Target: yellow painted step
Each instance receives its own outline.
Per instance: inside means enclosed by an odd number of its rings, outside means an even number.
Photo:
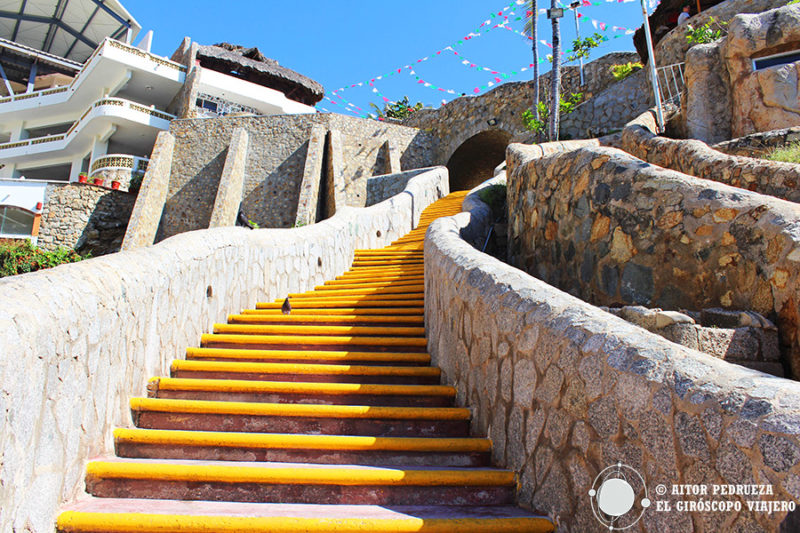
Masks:
[[[430,364],[430,355],[426,353],[361,352],[347,351],[280,350],[235,349],[225,348],[198,348],[192,347],[187,349],[186,354],[187,359],[226,359],[235,360],[239,359],[288,360],[324,360],[339,363],[372,362],[384,362]]]
[[[401,437],[375,437],[327,435],[275,434],[231,432],[214,432],[140,429],[115,429],[114,434],[115,443],[143,444],[177,446],[214,446],[224,448],[256,448],[355,451],[388,451],[421,452],[485,453],[491,450],[491,440],[483,438],[423,438]]]
[[[311,292],[303,293],[291,293],[288,295],[290,299],[315,297],[366,295],[380,295],[406,293],[420,293],[424,292],[424,284],[416,284],[412,285],[374,287],[366,288],[351,288],[335,287],[320,289]]]
[[[224,362],[205,361],[174,360],[171,365],[172,372],[182,371],[224,372],[235,373],[316,375],[320,374],[358,376],[391,376],[414,377],[439,377],[441,372],[438,367],[409,367],[332,365],[316,364],[266,363]]]
[[[404,299],[400,300],[394,299],[384,299],[364,298],[360,299],[352,298],[340,298],[338,299],[303,299],[302,301],[292,302],[293,313],[295,308],[343,307],[349,308],[356,307],[420,307],[424,306],[424,299]],[[279,302],[260,302],[256,304],[256,309],[280,309],[283,303]]]
[[[375,325],[376,326],[359,326],[343,325],[339,326],[323,325],[245,324],[215,324],[213,328],[214,333],[227,334],[270,335],[357,335],[380,336],[425,336],[425,327],[412,327],[400,326],[396,327]]]
[[[251,335],[229,334],[202,334],[201,339],[201,344],[206,345],[213,342],[229,344],[250,345],[256,344],[275,345],[287,344],[292,345],[338,345],[365,346],[398,347],[427,347],[427,340],[423,337],[384,337],[362,336],[336,336],[284,335]]]
[[[395,519],[271,517],[211,516],[176,514],[152,514],[67,511],[58,516],[57,528],[64,533],[216,533],[303,533],[316,532],[339,533],[457,533],[551,533],[554,529],[553,523],[544,518],[492,518],[470,519],[417,518]]]
[[[408,278],[389,281],[385,280],[374,281],[365,279],[363,280],[354,279],[348,280],[336,280],[326,281],[324,285],[315,286],[314,291],[346,290],[364,288],[392,288],[420,286],[424,288],[424,275]]]
[[[387,315],[373,316],[345,315],[319,316],[321,315],[302,315],[293,313],[289,315],[277,314],[273,315],[257,314],[246,314],[228,315],[228,323],[246,323],[251,324],[281,322],[303,322],[307,323],[324,322],[329,322],[344,323],[357,321],[362,323],[379,324],[392,323],[415,324],[422,324],[424,320],[424,316],[407,315],[395,316]]]
[[[449,386],[439,385],[381,385],[338,383],[278,382],[238,380],[213,380],[157,377],[150,380],[148,388],[157,390],[226,392],[237,393],[282,393],[305,394],[346,395],[372,395],[411,396],[436,396],[451,397],[455,396],[455,389]]]
[[[174,413],[267,416],[278,416],[304,418],[376,419],[381,420],[469,420],[471,416],[469,409],[452,407],[392,407],[345,405],[286,404],[272,403],[242,402],[147,398],[131,398],[130,407],[133,412],[144,411]]]
[[[90,461],[87,466],[87,479],[157,479],[163,481],[242,483],[326,485],[356,486],[360,485],[379,486],[507,486],[515,484],[515,472],[503,470],[474,468],[459,470],[437,469],[433,470],[368,467],[346,468],[253,466],[168,463],[159,463],[139,461]]]
[[[337,308],[322,308],[302,307],[295,309],[294,306],[291,314],[286,316],[295,316],[299,315],[306,316],[331,315],[350,315],[362,318],[368,316],[402,315],[409,316],[424,315],[424,307],[381,307],[371,308],[367,307]],[[273,308],[257,309],[250,309],[242,310],[242,315],[248,315],[253,314],[269,316],[279,314],[283,314],[279,306],[275,305]]]

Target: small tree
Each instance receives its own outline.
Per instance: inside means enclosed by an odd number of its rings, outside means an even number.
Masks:
[[[604,37],[598,33],[594,33],[593,35],[582,39],[577,39],[573,41],[572,48],[573,52],[566,58],[570,62],[583,58],[585,59],[589,57],[592,49],[599,47],[604,40]]]
[[[411,107],[409,97],[404,95],[403,99],[396,102],[387,103],[382,110],[375,103],[369,103],[375,110],[380,118],[386,118],[403,119],[407,118],[417,111],[423,108],[423,104],[419,101]]]

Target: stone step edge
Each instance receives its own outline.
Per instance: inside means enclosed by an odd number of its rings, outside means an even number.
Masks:
[[[188,414],[215,414],[257,416],[276,416],[306,418],[336,418],[390,420],[470,420],[471,414],[468,408],[448,407],[382,407],[347,405],[329,405],[307,404],[214,401],[204,400],[164,399],[154,398],[131,398],[129,404],[133,412],[169,412]]]
[[[491,451],[491,440],[484,438],[471,438],[369,437],[342,435],[309,435],[262,433],[190,431],[178,430],[136,429],[116,428],[113,433],[116,444],[145,444],[154,445],[259,449],[264,448],[292,450],[315,450],[376,452],[485,453]]]
[[[237,380],[226,380],[155,377],[149,380],[147,389],[153,392],[162,390],[221,392],[324,394],[332,395],[409,396],[435,396],[454,397],[456,392],[454,387],[443,385],[396,385],[345,383],[287,382]]]

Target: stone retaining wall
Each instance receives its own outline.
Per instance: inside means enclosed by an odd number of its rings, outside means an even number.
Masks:
[[[794,202],[800,202],[800,164],[776,162],[760,159],[728,155],[711,148],[700,140],[677,140],[655,135],[656,127],[654,113],[648,111],[627,125],[623,132],[621,148],[634,156],[653,164],[694,176],[727,184]]]
[[[130,425],[129,397],[146,395],[146,380],[153,375],[168,375],[170,360],[181,357],[187,346],[196,346],[202,334],[233,311],[309,289],[344,272],[351,264],[355,249],[385,246],[414,228],[424,207],[447,194],[447,170],[438,168],[410,180],[404,193],[366,209],[344,208],[331,219],[304,228],[254,231],[242,228],[220,228],[182,234],[157,245],[0,280],[0,345],[6,355],[0,361],[0,531],[52,532],[58,505],[82,494],[86,459],[113,452],[112,428]]]
[[[800,142],[800,126],[753,134],[717,144],[712,146],[714,149],[730,155],[750,157],[763,157],[767,155],[775,149],[784,147],[793,143]]]
[[[88,252],[95,256],[119,251],[136,198],[135,195],[98,186],[74,183],[75,184],[49,184],[46,190],[38,241],[38,246],[46,250],[54,250],[59,247],[74,249],[83,254]]]
[[[508,186],[510,263],[561,289],[597,305],[637,304],[668,309],[683,308],[693,310],[715,307],[756,311],[769,317],[779,325],[784,359],[794,377],[800,377],[800,309],[800,217],[796,204],[652,166],[621,151],[603,147],[592,147],[540,157],[536,150],[513,144],[508,151]]]
[[[472,434],[492,437],[494,462],[515,470],[520,475],[519,503],[554,517],[561,531],[578,533],[607,530],[594,518],[588,494],[600,471],[621,462],[641,472],[652,504],[629,531],[658,532],[778,531],[783,520],[787,531],[795,531],[798,523],[785,512],[749,512],[745,500],[798,501],[800,493],[800,384],[739,367],[677,345],[611,315],[472,248],[461,235],[485,233],[492,218],[487,206],[434,222],[427,233],[425,247],[425,312],[430,354],[443,371],[444,381],[457,387],[459,405],[468,405],[473,411]],[[770,484],[773,496],[690,496],[658,495],[658,484]],[[740,502],[742,512],[677,512],[677,500],[702,500]],[[634,511],[615,525],[622,526],[641,510],[639,490]],[[658,500],[670,503],[672,512],[657,511]]]
[[[404,125],[415,127],[431,132],[442,140],[435,158],[436,164],[446,164],[457,148],[470,138],[487,130],[500,130],[510,135],[517,142],[530,136],[530,132],[524,129],[521,114],[532,106],[533,81],[504,83],[480,96],[465,95],[450,102],[436,110],[423,110],[402,121]],[[585,64],[585,86],[581,87],[578,66],[567,66],[562,71],[562,94],[583,92],[586,99],[594,98],[612,85],[617,86],[610,70],[610,66],[639,60],[637,54],[616,52],[608,54]],[[576,137],[584,135],[586,128],[581,120],[577,120],[574,132],[567,124],[565,131]],[[550,73],[540,76],[540,89],[543,98],[550,85]],[[623,119],[617,127],[621,127],[641,110]],[[602,122],[589,124],[596,129],[600,129]],[[601,117],[602,113],[591,112],[591,116]],[[490,126],[488,120],[493,120],[497,123]],[[629,94],[625,91],[627,96],[640,96],[634,93]]]
[[[234,130],[241,128],[249,135],[243,196],[243,210],[248,217],[262,227],[293,227],[298,220],[298,210],[307,221],[311,212],[316,212],[316,206],[299,206],[309,141],[314,125],[323,125],[327,131],[337,131],[343,141],[336,146],[342,161],[341,173],[347,205],[364,207],[366,200],[364,189],[367,177],[385,173],[386,166],[384,144],[390,138],[402,153],[401,162],[405,169],[431,166],[436,142],[432,137],[416,129],[364,119],[328,114],[230,117],[207,119],[174,120],[169,129],[176,138],[169,189],[157,240],[187,231],[207,228],[218,188],[225,158]],[[313,178],[307,176],[306,184],[313,184]]]

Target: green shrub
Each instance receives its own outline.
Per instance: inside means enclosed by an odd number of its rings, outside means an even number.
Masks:
[[[408,97],[404,95],[403,99],[396,102],[387,103],[382,110],[373,103],[369,103],[376,111],[379,118],[384,118],[405,119],[423,108],[423,104],[418,102],[412,106]]]
[[[478,192],[479,198],[490,207],[495,218],[499,218],[503,213],[504,207],[506,200],[506,191],[507,189],[505,184],[495,184],[484,188]]]
[[[32,245],[28,239],[24,241],[0,244],[0,278],[31,272],[56,266],[67,263],[73,263],[89,257],[88,253],[84,258],[73,250],[61,247],[50,253]]]
[[[727,22],[720,22],[711,17],[708,23],[696,28],[688,23],[687,26],[687,41],[691,44],[699,44],[710,43],[720,39],[727,33],[725,26],[727,26]]]
[[[144,178],[144,174],[138,174],[138,173],[132,177],[129,183],[128,190],[132,193],[137,193],[140,189]]]
[[[781,148],[777,148],[771,151],[766,157],[768,160],[781,162],[796,163],[800,164],[800,141],[799,141]]]
[[[522,115],[523,126],[528,130],[538,134],[542,134],[546,131],[549,117],[549,108],[545,102],[541,101],[537,104],[540,118],[537,120],[530,109],[526,109]],[[582,101],[584,96],[583,93],[571,93],[567,98],[561,97],[559,105],[561,116],[572,113]]]
[[[626,78],[630,75],[637,70],[644,68],[641,62],[629,62],[626,64],[612,65],[610,68],[612,74],[616,81],[620,81]]]

